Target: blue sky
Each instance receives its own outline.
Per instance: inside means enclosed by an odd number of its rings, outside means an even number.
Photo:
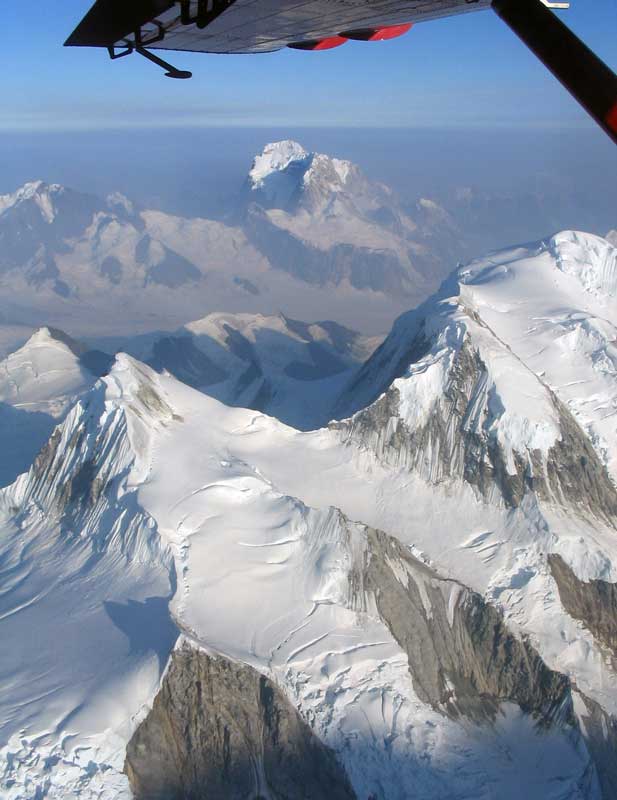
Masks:
[[[576,104],[515,37],[490,11],[418,25],[402,39],[384,43],[350,43],[336,50],[318,53],[290,51],[254,56],[230,56],[173,54],[170,61],[195,73],[191,81],[170,81],[156,68],[136,56],[110,63],[104,51],[62,47],[62,43],[90,6],[89,0],[66,0],[51,4],[38,0],[28,3],[6,3],[3,12],[3,101],[0,111],[0,131],[62,131],[165,127],[248,126],[369,126],[380,127],[583,128],[591,125]],[[616,70],[617,66],[617,0],[572,0],[572,9],[562,15],[567,24]]]

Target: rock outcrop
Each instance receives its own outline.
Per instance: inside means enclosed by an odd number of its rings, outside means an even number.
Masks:
[[[558,554],[549,554],[548,560],[553,577],[557,585],[562,604],[568,613],[583,624],[617,659],[617,584],[598,579],[587,581],[582,581]]]
[[[398,540],[378,531],[367,529],[369,555],[364,578],[364,589],[374,595],[379,612],[392,634],[407,654],[414,688],[420,699],[452,717],[464,715],[481,722],[493,718],[500,704],[507,701],[514,702],[544,725],[574,725],[569,681],[566,676],[549,669],[528,641],[516,638],[508,629],[500,613],[479,595],[458,582],[441,577],[429,567],[412,556]]]
[[[617,720],[574,686],[566,675],[550,669],[528,640],[518,638],[509,631],[501,614],[478,594],[456,581],[443,578],[427,565],[412,556],[399,540],[367,527],[368,550],[364,573],[349,576],[354,597],[373,595],[379,612],[392,634],[407,654],[412,682],[420,699],[452,718],[466,717],[480,724],[493,723],[502,704],[512,702],[534,718],[540,729],[560,728],[581,741],[591,757],[580,789],[585,797],[592,796],[597,774],[603,800],[612,800],[617,794]],[[614,642],[615,620],[614,608],[615,587],[600,581],[579,582],[559,556],[550,556],[554,574],[559,570],[561,585],[567,580],[577,608],[588,616],[607,641]],[[595,616],[588,608],[592,602],[599,609]]]
[[[484,500],[501,499],[509,507],[518,507],[527,492],[535,492],[540,499],[586,511],[614,525],[617,518],[617,492],[589,439],[568,410],[546,386],[544,390],[559,422],[560,436],[547,453],[523,447],[507,454],[494,432],[503,410],[490,388],[490,374],[480,354],[468,338],[453,357],[442,394],[435,396],[427,419],[418,427],[410,427],[402,411],[400,390],[395,383],[371,405],[348,419],[330,424],[331,429],[339,431],[343,441],[372,451],[379,460],[391,467],[406,469],[433,483],[458,479],[470,484]]]
[[[125,768],[136,800],[242,800],[246,798],[280,800],[353,800],[355,796],[344,771],[331,751],[317,739],[284,695],[272,682],[251,668],[185,646],[175,651],[151,712],[135,733],[127,748]]]

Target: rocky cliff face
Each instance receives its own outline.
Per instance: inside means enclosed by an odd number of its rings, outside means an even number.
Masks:
[[[245,233],[253,245],[266,256],[269,262],[274,268],[282,270],[307,283],[318,286],[337,285],[348,283],[360,290],[382,291],[391,294],[399,293],[408,294],[420,288],[429,288],[429,283],[410,271],[409,261],[402,260],[396,252],[368,247],[356,246],[346,242],[334,243],[330,248],[325,250],[314,243],[302,239],[290,231],[275,224],[261,208],[251,208],[246,219]]]
[[[206,797],[210,800],[237,800],[270,798],[274,800],[354,800],[355,796],[344,771],[331,751],[321,743],[278,687],[249,666],[233,663],[221,657],[213,657],[187,646],[175,651],[151,712],[135,733],[128,746],[125,767],[135,800],[195,800]]]
[[[574,725],[568,680],[565,676],[548,669],[537,652],[527,641],[518,639],[508,630],[500,613],[480,596],[458,582],[442,578],[429,567],[415,558],[395,538],[368,528],[368,560],[364,581],[365,589],[374,594],[379,612],[396,639],[408,655],[410,671],[416,692],[423,701],[451,716],[464,715],[479,721],[493,719],[501,702],[513,701],[543,725]]]
[[[364,551],[355,553],[349,575],[348,602],[361,616],[375,609],[407,656],[409,671],[417,698],[454,723],[482,727],[496,724],[506,704],[514,704],[533,719],[538,735],[558,732],[570,740],[586,763],[571,797],[611,799],[617,789],[614,759],[617,748],[617,722],[596,703],[573,688],[567,676],[548,668],[532,644],[513,635],[497,610],[460,582],[444,578],[416,557],[396,539],[372,528],[364,528]],[[261,798],[311,800],[350,800],[356,796],[335,751],[323,745],[277,685],[251,667],[205,653],[185,642],[173,652],[164,680],[147,717],[137,729],[127,747],[125,767],[135,800],[195,800],[199,798]],[[380,790],[374,797],[389,797]]]
[[[613,656],[617,659],[617,585],[603,580],[582,581],[568,564],[558,554],[549,554],[548,560],[553,578],[557,584],[561,601],[568,613],[583,624],[600,642],[612,652]]]
[[[587,746],[591,754],[597,770],[603,799],[608,800],[614,797],[617,791],[617,760],[615,756],[617,749],[617,719],[604,711],[599,704],[579,692],[574,691],[574,698],[578,711],[579,724],[584,733]]]
[[[539,729],[559,728],[584,741],[590,757],[589,766],[579,785],[583,797],[593,796],[596,772],[604,800],[614,797],[617,792],[617,720],[572,685],[566,675],[550,669],[527,639],[513,636],[499,611],[479,595],[458,582],[445,579],[428,566],[414,557],[395,538],[369,528],[367,534],[367,558],[362,578],[352,574],[351,583],[374,597],[380,614],[395,638],[406,652],[414,688],[420,698],[442,713],[454,718],[465,717],[481,724],[494,721],[503,703],[512,702],[534,718]],[[559,556],[551,556],[551,565],[562,595],[568,593],[570,606],[586,617],[586,623],[614,647],[615,587],[598,581],[585,584],[575,579],[572,572]]]
[[[413,381],[413,377],[396,381],[373,404],[346,420],[331,423],[330,427],[338,432],[346,443],[368,449],[387,466],[409,470],[434,484],[450,480],[462,480],[474,487],[482,498],[488,501],[501,499],[507,506],[518,507],[526,493],[535,493],[540,499],[588,512],[613,524],[617,518],[617,491],[588,438],[563,403],[534,376],[538,392],[557,422],[559,433],[545,450],[525,442],[504,442],[498,431],[507,413],[479,349],[474,346],[472,338],[467,335],[461,347],[449,355],[442,384],[423,392],[422,399],[427,405],[422,418],[416,425],[407,420],[402,396],[406,380]],[[422,344],[412,345],[405,355],[418,357],[407,365],[407,370],[423,371],[422,361],[431,346],[422,338]]]

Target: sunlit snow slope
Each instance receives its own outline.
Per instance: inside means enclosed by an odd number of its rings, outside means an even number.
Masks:
[[[35,332],[24,346],[0,362],[0,438],[2,442],[2,456],[0,460],[0,487],[9,484],[22,472],[27,470],[36,454],[48,439],[53,429],[80,396],[93,385],[102,365],[99,355],[91,352],[59,331],[47,328],[42,328]]]
[[[385,800],[452,798],[613,798],[616,792],[617,696],[615,614],[617,495],[613,479],[615,439],[594,395],[614,404],[612,270],[616,251],[605,240],[565,232],[538,246],[493,255],[454,274],[433,299],[403,317],[338,398],[339,420],[319,430],[303,433],[259,412],[229,407],[125,355],[74,407],[25,475],[0,493],[0,623],[6,647],[0,656],[2,748],[0,783],[3,798],[144,798],[142,776],[132,743],[145,724],[156,742],[157,721],[172,719],[173,689],[163,673],[173,650],[245,666],[272,681],[346,772],[356,798]],[[210,726],[229,724],[221,718],[196,720],[194,762],[169,762],[169,769],[187,773],[214,755]],[[567,320],[597,326],[600,344],[555,351]],[[252,794],[278,798],[258,746],[251,766]],[[240,676],[231,693],[245,698],[246,679]],[[272,723],[265,702],[263,724]]]

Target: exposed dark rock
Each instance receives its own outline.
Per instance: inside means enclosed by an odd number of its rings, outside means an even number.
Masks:
[[[347,244],[337,244],[327,250],[322,250],[298,238],[291,233],[273,224],[261,209],[254,208],[248,216],[245,231],[252,244],[267,257],[272,267],[282,270],[307,283],[320,286],[331,284],[338,285],[347,279],[354,288],[386,292],[394,294],[408,294],[417,287],[412,284],[409,273],[395,253]]]
[[[123,270],[122,264],[116,256],[107,256],[102,262],[100,266],[100,271],[112,284],[117,285],[122,282]]]
[[[587,713],[579,712],[587,747],[591,755],[597,771],[604,800],[613,800],[617,795],[617,719],[604,711],[598,703],[577,691],[576,693],[584,704]]]
[[[345,388],[344,394],[339,398],[335,410],[334,418],[347,417],[371,405],[390,387],[394,380],[402,376],[410,365],[424,357],[430,349],[431,341],[426,337],[424,329],[421,324],[409,345],[392,352],[392,337],[388,337],[362,366]]]
[[[156,242],[157,246],[162,249],[162,257],[157,260],[155,264],[149,266],[146,277],[146,284],[154,283],[174,289],[188,283],[201,280],[203,276],[199,269],[191,262],[176,252],[168,248],[160,242]],[[152,247],[153,241],[149,235],[145,234],[138,242],[135,249],[135,258],[136,262],[147,266],[150,262],[152,257]]]
[[[559,413],[561,437],[550,450],[547,465],[545,484],[542,489],[545,495],[549,494],[562,503],[576,508],[588,510],[596,516],[604,519],[614,526],[617,526],[617,490],[611,480],[606,468],[600,461],[590,441],[563,403],[553,396],[553,400]]]
[[[617,525],[617,491],[588,439],[564,405],[551,393],[551,398],[559,417],[561,437],[544,457],[538,450],[514,454],[514,473],[507,469],[505,455],[489,428],[492,417],[486,409],[479,428],[468,424],[475,410],[476,400],[489,379],[487,369],[478,352],[467,341],[454,358],[443,394],[435,399],[433,409],[426,424],[411,430],[399,415],[400,393],[393,385],[372,405],[347,420],[331,423],[331,428],[340,431],[344,440],[369,449],[384,463],[409,470],[432,482],[458,478],[473,486],[484,499],[490,499],[496,492],[509,507],[517,507],[527,492],[533,491],[542,499],[590,513]],[[413,340],[422,349],[422,337]],[[493,398],[493,405],[497,407],[497,398]]]
[[[366,592],[374,596],[380,615],[408,656],[411,678],[419,698],[441,712],[455,718],[463,715],[479,722],[493,720],[501,703],[514,702],[543,728],[556,726],[583,738],[591,759],[580,788],[584,796],[591,791],[598,776],[604,800],[613,800],[617,795],[617,720],[573,686],[565,675],[548,668],[538,653],[526,639],[518,639],[509,631],[500,613],[479,595],[458,582],[442,578],[427,565],[414,558],[398,540],[367,527],[368,552],[363,574],[353,571],[350,577],[350,591],[359,607],[366,605]],[[611,603],[615,596],[611,585]]]
[[[529,480],[529,471],[524,463],[517,463],[517,472],[513,476],[507,472],[503,452],[488,432],[470,430],[466,423],[474,396],[487,378],[486,368],[478,353],[468,345],[464,345],[454,359],[443,395],[435,399],[434,408],[427,423],[412,431],[399,415],[400,395],[397,387],[392,387],[374,403],[348,420],[331,424],[332,428],[341,431],[345,440],[368,447],[384,462],[392,466],[406,468],[433,482],[460,477],[476,488],[483,497],[489,498],[496,487],[508,506],[518,506],[524,494]],[[424,348],[424,337],[418,337],[412,347],[421,352]]]
[[[154,344],[152,350],[152,355],[148,362],[157,371],[167,370],[176,377],[191,386],[196,387],[203,387],[213,385],[227,378],[228,374],[216,364],[201,350],[196,346],[192,337],[188,336],[168,336],[157,340]]]
[[[549,669],[529,642],[517,638],[509,632],[500,613],[479,595],[461,584],[442,578],[426,565],[411,556],[408,550],[395,538],[368,528],[369,556],[364,579],[365,590],[374,594],[379,612],[395,638],[408,655],[410,672],[415,690],[422,701],[453,717],[463,714],[479,721],[493,718],[500,703],[507,701],[514,702],[545,726],[555,723],[574,726],[569,680],[565,676]]]
[[[250,800],[266,797],[277,800],[352,800],[355,796],[344,771],[330,750],[321,743],[278,688],[253,669],[185,647],[175,652],[151,711],[136,731],[127,748],[125,767],[135,800]]]
[[[552,575],[557,585],[561,601],[568,614],[579,621],[603,644],[610,649],[617,659],[617,584],[601,580],[584,581],[579,579],[562,557],[556,554],[549,554],[548,560]]]
[[[44,477],[55,461],[62,435],[62,428],[56,428],[53,432],[48,442],[43,447],[34,460],[32,469],[35,477],[39,479]],[[53,474],[48,477],[53,480]]]
[[[254,296],[261,294],[259,288],[251,281],[247,279],[238,276],[234,276],[233,283],[243,289],[248,293]]]
[[[60,487],[58,498],[58,504],[60,508],[67,508],[71,506],[95,506],[105,487],[105,479],[98,472],[96,464],[92,461],[87,461],[80,465],[75,474]]]

